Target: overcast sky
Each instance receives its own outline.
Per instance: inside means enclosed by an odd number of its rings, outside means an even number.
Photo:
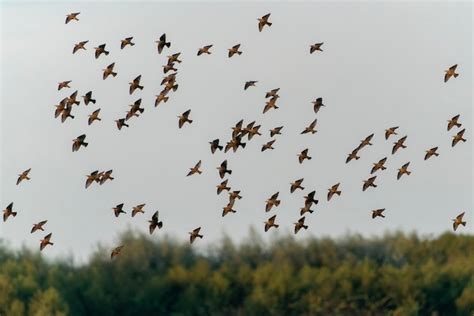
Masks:
[[[43,235],[52,231],[55,245],[42,251],[49,257],[73,254],[82,261],[101,243],[115,247],[119,233],[130,227],[148,233],[147,221],[157,209],[165,226],[152,237],[168,234],[184,241],[191,230],[201,225],[204,239],[196,242],[198,248],[220,239],[225,231],[237,241],[242,240],[252,225],[263,234],[263,222],[274,213],[281,227],[264,235],[269,241],[279,234],[292,231],[305,194],[315,189],[320,202],[306,218],[309,229],[295,236],[300,240],[310,235],[338,237],[349,232],[369,236],[397,230],[435,236],[451,229],[451,219],[464,210],[468,224],[456,233],[472,233],[472,3],[386,3],[372,2],[332,3],[179,3],[35,3],[3,2],[2,7],[1,76],[1,209],[13,201],[19,216],[0,224],[0,237],[16,248],[25,245],[36,250]],[[223,142],[230,140],[231,126],[241,119],[260,123],[263,135],[254,137],[243,151],[211,154],[208,142],[218,137]],[[181,51],[178,79],[179,89],[170,95],[169,101],[154,108],[154,96],[159,93],[166,56]],[[54,119],[54,105],[77,89],[81,95],[91,90],[98,103],[73,107],[74,121]],[[244,197],[235,204],[236,213],[221,217],[222,208],[228,201],[227,193],[216,195],[216,185],[221,182],[216,168],[224,159],[228,159],[230,186]],[[141,97],[145,112],[138,118],[130,118],[128,129],[117,130],[114,120],[125,116],[129,104]],[[387,170],[377,173],[377,187],[362,193],[362,181],[368,178],[372,164],[387,155]],[[95,170],[113,169],[114,181],[84,189],[85,176]],[[447,120],[458,113],[468,141],[451,148],[451,138],[459,129],[446,131]],[[262,114],[266,90],[280,87],[278,109]],[[372,132],[374,145],[361,150],[361,159],[344,164],[348,153]],[[262,144],[270,140],[268,129],[283,125],[282,135],[276,137],[273,151],[260,152]],[[265,200],[279,190],[282,205],[265,214]],[[89,146],[72,153],[72,139],[85,132]],[[128,83],[141,73],[144,90],[128,95]],[[155,41],[165,32],[172,45],[159,56]],[[271,11],[272,26],[259,33],[257,18]],[[406,134],[408,148],[391,155],[392,142]],[[340,181],[341,196],[326,202],[327,188]],[[443,83],[444,70],[457,63],[460,76]],[[177,116],[190,108],[192,124],[179,129]],[[409,160],[412,174],[396,181],[397,168]],[[95,60],[93,47],[106,42],[110,54]],[[117,77],[103,80],[101,70],[114,61]],[[317,116],[317,134],[300,136],[300,132]],[[303,177],[305,190],[289,194],[290,182]],[[325,107],[315,116],[310,101],[323,96]],[[100,108],[102,121],[87,126],[87,115]],[[201,158],[203,174],[186,177],[188,170]],[[115,219],[111,207],[124,202],[127,215]],[[31,167],[31,180],[15,186],[18,174]],[[425,150],[438,145],[440,156],[424,162]],[[46,231],[29,234],[33,223],[47,219]],[[296,154],[306,147],[313,159],[300,165]],[[243,55],[227,58],[227,49],[240,42]],[[132,206],[146,202],[145,214],[129,217]],[[384,140],[384,129],[399,125],[399,136]],[[386,208],[386,219],[371,219],[371,209]],[[199,47],[213,43],[212,55],[195,56]],[[120,40],[131,35],[137,45],[120,50]],[[72,54],[74,43],[88,39],[87,50]],[[324,41],[323,51],[309,55],[309,45]],[[63,24],[69,12],[80,12],[79,21]],[[72,79],[71,89],[56,90],[58,82]],[[242,90],[247,80],[258,80],[257,86]]]

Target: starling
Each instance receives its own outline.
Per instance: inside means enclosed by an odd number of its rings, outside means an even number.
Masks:
[[[127,214],[125,213],[127,212],[123,211],[123,208],[124,204],[123,203],[119,204],[113,208],[114,213],[116,217],[120,217],[118,216],[122,213]]]
[[[372,210],[372,217],[373,219],[377,217],[380,217],[385,218],[385,215],[384,217],[383,213],[385,210],[385,208],[381,209]]]
[[[301,228],[304,228],[305,230],[309,227],[306,225],[304,225],[305,219],[304,215],[303,217],[302,217],[297,221],[299,222],[294,223],[295,227],[294,229],[294,233],[297,234]]]
[[[203,54],[207,54],[209,55],[211,54],[210,49],[214,45],[207,45],[205,46],[201,48],[200,47],[197,53],[197,56],[199,56]]]
[[[108,65],[106,69],[103,69],[103,80],[104,80],[110,75],[112,75],[114,77],[118,74],[112,70],[114,69],[115,62],[109,65]]]
[[[19,185],[20,184],[22,180],[30,180],[30,177],[29,179],[28,175],[31,170],[31,168],[28,169],[22,172],[19,176],[17,180],[16,185]]]
[[[315,101],[312,102],[313,105],[313,109],[315,113],[319,113],[317,112],[319,111],[321,107],[326,106],[323,104],[323,100],[322,97],[317,98]]]
[[[306,196],[304,196],[305,200],[305,206],[311,207],[313,203],[316,205],[319,203],[319,200],[315,199],[315,195],[316,191],[312,191]]]
[[[273,215],[273,216],[269,218],[265,223],[264,221],[265,225],[265,232],[266,232],[272,227],[278,228],[280,226],[277,224],[275,224],[276,215]]]
[[[106,55],[106,57],[109,53],[109,51],[106,51],[105,48],[106,44],[102,44],[97,47],[94,47],[95,51],[95,58],[98,59],[102,53]]]
[[[128,45],[133,46],[136,44],[132,42],[133,37],[128,37],[123,40],[121,40],[121,49],[123,49]]]
[[[232,175],[232,170],[227,169],[227,160],[224,160],[219,167],[215,168],[218,169],[220,178],[223,179],[226,173],[230,175],[231,173]]]
[[[223,217],[229,213],[236,213],[236,211],[232,208],[234,203],[230,202],[224,207],[223,208],[222,217]]]
[[[183,61],[179,60],[179,57],[181,53],[179,52],[174,54],[173,54],[169,56],[167,56],[168,60],[168,63],[172,63],[175,62],[180,63]]]
[[[270,130],[270,137],[272,137],[276,135],[281,135],[281,131],[283,127],[284,126],[279,126],[281,127],[276,127]]]
[[[272,209],[273,206],[277,207],[279,206],[281,201],[279,200],[278,199],[279,192],[276,192],[270,197],[271,198],[266,200],[266,206],[265,211],[268,212]]]
[[[42,239],[41,238],[40,245],[40,251],[42,251],[47,245],[51,245],[51,246],[55,244],[51,242],[50,243],[50,238],[51,240],[52,233],[50,233],[47,235]]]
[[[278,95],[277,93],[279,92],[280,88],[277,88],[273,89],[270,91],[266,93],[265,98],[274,97]]]
[[[358,151],[364,147],[368,145],[374,145],[370,142],[374,135],[375,134],[372,134],[368,136],[363,140],[362,140],[360,144],[357,148],[356,150]]]
[[[346,164],[352,160],[354,159],[357,160],[361,157],[356,155],[358,152],[356,148],[355,150],[353,150],[350,154],[349,153],[347,158],[346,160]]]
[[[459,123],[458,120],[460,116],[459,114],[453,117],[449,120],[448,119],[448,123],[447,130],[450,131],[454,126],[458,127],[461,127],[462,124]]]
[[[268,25],[269,27],[273,24],[272,23],[268,21],[269,17],[270,17],[270,13],[267,14],[258,19],[259,23],[258,22],[258,27],[260,32],[262,31],[265,25]]]
[[[70,80],[67,81],[65,81],[58,83],[58,91],[62,89],[63,88],[70,88],[69,83],[73,82]]]
[[[403,174],[405,174],[410,175],[411,173],[412,172],[408,170],[408,165],[409,167],[410,162],[409,162],[405,164],[399,169],[398,168],[397,180],[399,180]]]
[[[77,51],[81,49],[86,50],[85,45],[86,44],[88,43],[88,40],[84,41],[82,41],[76,44],[74,44],[73,53],[73,54],[77,52]]]
[[[328,189],[327,199],[329,202],[335,193],[337,195],[340,196],[342,191],[338,190],[340,183],[338,183],[332,186],[332,187]]]
[[[396,131],[399,127],[397,126],[395,127],[391,127],[385,130],[385,139],[388,140],[388,138],[392,135],[398,135]]]
[[[263,114],[264,114],[268,111],[273,108],[273,109],[277,109],[279,108],[276,104],[276,100],[278,99],[274,97],[269,100],[271,101],[267,101],[263,110]]]
[[[211,153],[213,153],[214,154],[216,150],[218,150],[222,151],[223,148],[224,147],[219,145],[219,139],[216,139],[211,142],[208,143],[211,145]]]
[[[81,13],[79,12],[75,12],[77,13],[71,13],[66,16],[65,24],[67,24],[71,21],[74,20],[78,21],[80,20],[76,17]]]
[[[261,150],[262,152],[268,149],[269,149],[273,150],[274,148],[272,146],[275,141],[276,140],[272,140],[266,143],[267,144],[262,145],[262,149]]]
[[[170,97],[166,96],[167,92],[166,90],[163,90],[160,94],[155,96],[156,97],[155,102],[155,107],[157,107],[161,101],[165,102],[166,103]]]
[[[310,45],[310,54],[314,53],[316,51],[321,51],[322,53],[323,49],[322,51],[321,47],[324,43],[322,42],[320,43],[316,43],[312,45]]]
[[[447,82],[453,75],[455,79],[456,78],[457,78],[459,74],[455,72],[458,65],[456,64],[452,66],[447,70],[445,70],[444,82]]]
[[[254,126],[249,130],[248,134],[248,138],[250,141],[253,137],[253,136],[257,135],[261,136],[262,135],[259,131],[259,130],[261,126],[262,125],[256,125],[258,126]],[[243,147],[245,147],[244,145]]]
[[[192,244],[196,238],[200,238],[202,239],[203,237],[204,236],[199,234],[201,227],[199,227],[195,229],[191,232],[189,232],[190,236],[190,243]]]
[[[304,129],[300,134],[305,134],[309,133],[314,134],[318,131],[315,128],[317,123],[317,119],[316,119],[312,121],[309,126]]]
[[[127,113],[125,120],[129,120],[130,118],[134,116],[138,117],[139,116],[138,112],[143,114],[144,110],[145,109],[140,107],[141,103],[141,98],[133,102],[135,103],[129,106],[131,107],[130,109]]]
[[[99,118],[99,114],[101,109],[100,108],[96,110],[90,115],[89,114],[88,125],[91,125],[94,121],[98,120],[96,121],[101,121],[101,118]]]
[[[466,142],[466,139],[464,138],[463,137],[465,130],[464,128],[463,130],[459,131],[456,135],[452,136],[453,138],[452,143],[452,147],[454,147],[459,141]]]
[[[71,115],[72,107],[71,105],[67,105],[67,103],[61,113],[61,122],[64,123],[68,117],[69,118],[74,119],[74,117],[75,116]]]
[[[466,226],[466,221],[464,221],[462,220],[465,213],[466,212],[464,212],[460,214],[454,219],[453,220],[453,230],[456,231],[459,225]]]
[[[200,174],[203,172],[200,170],[199,169],[201,165],[201,160],[199,160],[192,169],[191,167],[190,170],[188,174],[186,175],[188,176],[192,175],[196,173]]]
[[[256,86],[255,84],[259,81],[247,81],[244,86],[244,90],[246,90],[250,87],[252,86]]]
[[[160,55],[165,46],[169,48],[171,44],[170,42],[166,42],[166,33],[162,34],[159,40],[154,42],[158,44],[157,45],[158,52]]]
[[[94,171],[89,175],[86,176],[87,178],[85,186],[86,190],[95,180],[96,182],[100,180],[99,175],[99,171],[97,170],[95,171]]]
[[[302,182],[303,182],[304,178],[300,178],[302,179],[295,180],[292,184],[291,182],[290,193],[292,193],[297,189],[305,190],[303,189],[305,188],[301,186]]]
[[[140,213],[144,214],[144,210],[143,209],[146,204],[140,204],[138,205],[133,207],[132,210],[132,217],[133,217],[138,213]]]
[[[182,127],[187,121],[190,125],[193,121],[188,118],[191,111],[192,110],[187,110],[187,111],[182,114],[183,115],[178,116],[179,120],[178,124],[179,128],[183,128]]]
[[[215,186],[217,187],[217,194],[219,195],[223,190],[227,190],[229,192],[231,188],[227,186],[228,180],[227,178],[226,180],[222,181],[219,185]]]
[[[235,203],[233,202],[237,199],[242,199],[242,196],[240,195],[240,191],[231,191],[233,192],[229,192],[229,203]]]
[[[241,44],[236,44],[238,45],[234,45],[232,48],[228,49],[229,53],[228,52],[228,57],[230,58],[235,54],[241,55],[242,53],[242,51],[239,51],[240,45]]]
[[[94,99],[92,99],[92,91],[87,92],[83,97],[82,95],[82,97],[86,106],[90,103],[96,104],[96,100]]]
[[[364,192],[367,188],[372,187],[376,188],[378,186],[375,183],[376,176],[374,176],[368,179],[363,181],[363,190]]]
[[[138,89],[143,90],[144,87],[140,85],[140,83],[141,75],[139,75],[131,82],[128,84],[130,85],[129,92],[130,96],[138,87]]]
[[[310,214],[314,212],[314,211],[310,209],[311,205],[308,205],[304,204],[306,205],[302,208],[300,208],[300,216],[302,216],[307,212],[311,213]]]
[[[13,211],[13,202],[11,202],[3,211],[3,221],[6,222],[6,221],[10,215],[16,218],[17,212]]]
[[[77,100],[77,96],[78,92],[77,90],[71,94],[67,99],[66,104],[70,106],[74,105],[79,105],[80,103],[81,102]]]
[[[302,164],[305,159],[311,160],[313,158],[309,156],[308,155],[308,149],[304,149],[301,153],[297,155],[298,157],[299,163]]]
[[[87,147],[88,145],[89,144],[85,142],[86,135],[84,134],[81,135],[77,137],[78,138],[73,139],[72,151],[74,152],[79,150],[81,146]]]
[[[114,179],[111,175],[113,171],[112,169],[102,173],[99,179],[99,183],[100,185],[104,184],[107,180],[111,180],[110,181],[114,180]]]
[[[399,148],[406,148],[406,145],[404,145],[405,139],[406,141],[407,136],[405,136],[401,138],[396,142],[395,142],[393,147],[392,150],[392,154],[395,154]]]
[[[129,125],[125,123],[125,119],[123,118],[116,120],[115,121],[118,129],[121,130],[123,126],[128,127],[129,127]]]
[[[384,157],[376,163],[373,163],[373,167],[371,171],[371,175],[372,174],[379,170],[386,170],[386,167],[384,165],[387,159],[387,157]]]
[[[30,233],[33,233],[37,231],[38,230],[44,231],[43,227],[47,222],[47,220],[43,220],[45,221],[40,221],[39,223],[33,224],[33,226]]]
[[[157,226],[159,230],[160,229],[161,229],[163,225],[162,221],[159,221],[158,219],[159,213],[157,210],[153,215],[151,219],[151,220],[147,221],[149,222],[149,231],[151,235],[154,231]]]
[[[428,150],[426,150],[426,154],[424,158],[424,160],[426,160],[430,158],[430,157],[434,155],[436,157],[440,155],[437,153],[438,147],[434,147]]]

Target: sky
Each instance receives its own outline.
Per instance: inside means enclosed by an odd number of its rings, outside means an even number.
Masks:
[[[451,219],[464,210],[468,224],[455,233],[473,233],[472,166],[472,3],[468,2],[371,2],[243,2],[239,3],[79,2],[1,2],[1,172],[0,203],[3,210],[12,201],[18,216],[0,224],[0,238],[14,248],[27,247],[36,250],[43,235],[52,231],[54,246],[44,249],[43,255],[50,258],[72,255],[79,261],[84,260],[101,244],[111,248],[117,245],[119,234],[129,228],[148,234],[148,220],[157,209],[165,226],[151,237],[168,235],[186,241],[190,230],[200,226],[205,238],[194,243],[198,250],[221,239],[225,233],[237,242],[246,238],[252,225],[269,242],[284,233],[292,233],[306,194],[314,189],[320,202],[306,218],[307,229],[294,237],[340,237],[352,232],[372,237],[396,230],[434,236],[452,230]],[[262,136],[255,136],[242,151],[211,154],[208,142],[218,137],[223,142],[230,140],[231,128],[241,119],[261,125]],[[166,56],[181,51],[177,82],[180,88],[170,95],[169,101],[154,108],[154,96],[159,93]],[[98,103],[73,107],[74,119],[62,123],[54,117],[54,105],[77,89],[80,96],[91,90]],[[228,178],[232,190],[240,190],[243,198],[235,203],[236,214],[220,216],[228,198],[226,192],[216,196],[216,185],[221,182],[216,168],[226,158],[232,173]],[[114,120],[125,116],[129,104],[140,98],[145,111],[140,117],[130,119],[128,129],[117,130]],[[114,181],[84,189],[86,175],[95,170],[113,170]],[[468,141],[451,148],[451,138],[459,129],[446,130],[447,120],[458,113]],[[369,177],[372,164],[387,156],[386,170],[378,173],[377,186],[362,193],[362,181]],[[278,109],[262,114],[265,92],[280,87]],[[373,144],[361,150],[359,160],[345,164],[346,156],[370,133],[374,133]],[[282,135],[277,136],[273,151],[261,152],[261,145],[270,140],[269,129],[283,124]],[[279,190],[281,205],[265,214],[265,200]],[[71,152],[72,139],[84,133],[89,147]],[[128,83],[140,74],[144,89],[129,96]],[[193,122],[179,130],[177,116],[190,108]],[[155,42],[165,32],[172,46],[159,55]],[[460,76],[443,83],[444,70],[457,63]],[[407,134],[406,148],[391,156],[392,142]],[[268,13],[273,25],[259,33],[256,19]],[[278,228],[263,234],[264,221],[276,213]],[[102,80],[102,69],[114,61],[117,77]],[[342,195],[326,201],[327,189],[339,181]],[[397,169],[410,160],[411,175],[396,180]],[[93,47],[105,43],[110,54],[95,60]],[[318,119],[316,135],[299,135],[314,118]],[[305,190],[289,193],[290,182],[303,177]],[[87,126],[87,116],[100,107],[102,121]],[[31,167],[31,180],[15,186],[19,173]],[[424,162],[425,150],[438,145],[440,156]],[[227,58],[227,49],[240,42],[243,55]],[[201,159],[203,174],[186,177],[188,170]],[[385,141],[384,129],[399,125],[399,135]],[[120,40],[133,35],[136,45],[120,51]],[[33,223],[46,219],[45,232],[29,233]],[[111,207],[123,202],[127,215],[115,218]],[[131,207],[146,202],[145,213],[130,218]],[[311,102],[321,96],[326,106],[315,115]],[[298,164],[297,153],[308,147],[311,160]],[[73,44],[88,39],[87,50],[72,54]],[[385,207],[386,219],[371,219],[371,210]],[[65,25],[64,19],[69,12],[81,12],[78,20]],[[211,55],[196,56],[198,48],[212,43]],[[323,52],[309,53],[310,44],[324,41]],[[71,89],[56,90],[58,82],[72,80]],[[244,82],[257,79],[257,85],[244,91]]]

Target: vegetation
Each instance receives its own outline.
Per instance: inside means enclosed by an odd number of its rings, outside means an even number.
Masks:
[[[474,236],[445,234],[435,239],[428,239],[397,233],[378,238],[366,239],[359,236],[351,236],[338,240],[310,238],[301,243],[290,236],[281,237],[270,245],[263,243],[253,231],[248,241],[237,245],[226,237],[218,244],[204,253],[197,252],[193,246],[167,238],[151,239],[147,236],[126,231],[121,238],[125,246],[120,256],[110,261],[110,249],[101,249],[91,256],[89,263],[77,266],[70,260],[48,262],[39,254],[25,249],[15,252],[0,244],[0,314],[9,316],[24,315],[46,316],[74,315],[321,315],[474,315]]]

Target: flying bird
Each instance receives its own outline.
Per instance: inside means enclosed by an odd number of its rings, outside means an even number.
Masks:
[[[113,171],[112,169],[102,173],[99,179],[99,183],[100,185],[104,184],[107,180],[111,180],[110,181],[114,180],[114,179],[111,175]]]
[[[459,141],[466,142],[466,139],[464,138],[463,137],[465,130],[464,128],[463,130],[459,131],[456,135],[452,136],[453,138],[452,143],[452,147],[454,147]]]
[[[300,134],[305,134],[309,133],[314,134],[318,131],[315,128],[317,123],[317,119],[314,119],[310,124],[310,125],[303,130]]]
[[[246,83],[245,81],[244,90],[246,90],[250,87],[252,86],[256,86],[256,83],[259,81],[247,81]]]
[[[438,147],[434,147],[428,150],[426,150],[426,154],[425,155],[424,160],[426,160],[433,156],[434,155],[436,157],[440,155],[437,153]]]
[[[223,190],[225,190],[229,192],[231,188],[227,186],[228,180],[227,178],[226,180],[222,181],[219,185],[215,186],[217,187],[217,192],[218,196]]]
[[[452,66],[447,70],[445,70],[444,82],[447,82],[453,75],[455,79],[456,78],[457,78],[459,74],[455,72],[458,65],[456,64]]]
[[[340,196],[342,191],[338,190],[340,183],[338,183],[332,186],[332,187],[328,189],[327,199],[329,202],[335,193],[337,195]]]
[[[192,110],[186,110],[182,115],[178,116],[179,119],[178,124],[179,128],[183,128],[182,127],[187,121],[190,125],[193,121],[194,120],[189,119],[189,115],[191,111]]]
[[[371,141],[374,135],[375,134],[372,134],[368,136],[363,140],[361,140],[361,142],[357,148],[356,150],[358,151],[364,147],[368,145],[372,146],[373,144],[369,141]]]
[[[201,165],[201,160],[199,160],[195,165],[194,167],[190,168],[190,170],[187,175],[188,176],[192,175],[196,173],[200,174],[203,172],[199,169]]]
[[[376,163],[373,163],[373,167],[371,171],[371,175],[372,174],[379,170],[386,170],[386,167],[384,165],[387,159],[387,157],[385,157],[381,159]]]
[[[112,250],[110,258],[112,259],[117,256],[120,255],[121,252],[124,246],[122,245],[117,247]]]
[[[269,149],[273,150],[274,148],[272,146],[275,141],[276,140],[272,140],[262,145],[262,149],[261,150],[262,152]]]
[[[146,204],[140,204],[138,205],[133,207],[132,210],[132,217],[133,217],[138,213],[140,213],[144,214],[144,210],[143,209]]]
[[[74,117],[75,116],[71,115],[72,107],[71,105],[66,104],[63,109],[61,113],[61,122],[64,123],[68,117],[69,118],[74,119]]]
[[[466,221],[463,221],[463,217],[465,213],[466,212],[464,212],[460,214],[454,219],[453,220],[453,230],[456,231],[459,225],[466,226]]]
[[[42,251],[47,245],[51,245],[51,246],[55,244],[51,242],[50,241],[52,234],[53,233],[49,233],[49,234],[44,237],[44,238],[40,240],[40,251]]]
[[[166,95],[168,91],[169,90],[163,90],[160,94],[155,96],[156,97],[155,102],[155,107],[157,107],[161,101],[165,102],[166,103],[168,101],[169,97],[167,96]]]
[[[261,32],[266,25],[270,27],[273,24],[267,20],[269,19],[269,18],[271,14],[269,13],[265,15],[258,19],[259,23],[258,24],[259,31]]]
[[[305,220],[305,217],[303,216],[297,221],[299,222],[294,223],[295,227],[294,229],[294,233],[297,234],[300,230],[301,228],[308,229],[308,226],[304,224]]]
[[[367,188],[372,187],[376,188],[378,186],[375,184],[375,180],[377,176],[374,176],[368,179],[363,181],[363,191],[367,190]]]
[[[222,151],[223,148],[224,147],[219,145],[219,139],[216,139],[211,142],[208,143],[211,145],[211,153],[213,153],[214,154],[216,150]]]
[[[126,212],[122,210],[124,205],[125,204],[121,203],[119,204],[113,208],[112,208],[114,212],[115,217],[119,217],[119,216],[121,213],[126,214]]]
[[[300,209],[300,216],[302,216],[306,213],[309,212],[311,215],[314,211],[310,209],[311,205],[306,205],[305,203],[305,206],[301,208]]]
[[[236,44],[238,45],[234,45],[232,48],[228,49],[229,53],[228,52],[228,57],[230,58],[235,54],[241,55],[242,53],[242,51],[239,51],[240,45],[242,44]]]
[[[236,199],[242,199],[242,196],[240,195],[240,191],[231,191],[233,192],[229,192],[229,203],[234,203]]]
[[[106,44],[102,44],[97,47],[94,47],[95,51],[95,58],[97,59],[99,58],[101,54],[105,54],[107,56],[109,53],[110,52],[105,50]]]
[[[109,75],[113,75],[111,76],[116,77],[117,73],[113,71],[115,63],[115,62],[108,65],[106,69],[103,69],[103,80],[105,80]]]
[[[377,217],[380,217],[385,218],[385,215],[384,217],[383,213],[385,210],[385,208],[381,209],[372,210],[372,217],[373,219]]]
[[[316,191],[311,191],[308,195],[304,196],[305,200],[305,206],[311,207],[313,203],[316,205],[319,203],[319,200],[315,199],[315,197]]]
[[[30,180],[29,176],[28,178],[29,173],[31,170],[31,168],[28,169],[22,172],[19,176],[17,180],[16,185],[19,185],[22,181],[23,180]]]
[[[117,120],[115,120],[115,121],[118,129],[121,130],[123,126],[128,127],[129,127],[129,125],[125,123],[125,118],[121,118]]]
[[[143,113],[145,109],[140,107],[142,99],[140,98],[133,103],[135,104],[129,105],[131,107],[127,114],[125,118],[125,120],[128,120],[134,116],[138,117],[139,115],[139,113]]]
[[[319,112],[320,108],[326,106],[323,104],[323,100],[322,97],[318,97],[315,101],[312,101],[313,107],[314,112],[317,113]]]
[[[274,97],[269,100],[271,101],[267,101],[263,110],[263,114],[264,114],[268,111],[273,108],[273,109],[277,109],[279,108],[276,104],[276,100],[278,99]]]
[[[86,106],[90,103],[96,104],[96,100],[94,99],[92,99],[92,91],[87,92],[83,97],[82,95],[82,97]]]
[[[304,178],[302,178],[297,180],[296,179],[293,183],[289,183],[291,184],[290,189],[290,193],[296,192],[294,191],[297,189],[305,190],[303,189],[305,188],[301,186],[301,185],[304,180]]]
[[[407,147],[404,143],[407,137],[408,136],[405,136],[401,138],[396,142],[395,142],[393,147],[392,150],[392,155],[396,153],[399,148],[403,148],[403,149]]]
[[[11,202],[3,211],[3,220],[5,223],[9,216],[11,216],[16,217],[17,213],[18,212],[13,211],[13,202]]]
[[[272,129],[270,129],[270,137],[272,137],[276,135],[281,135],[281,131],[283,128],[283,126],[279,126],[281,127],[276,127]]]
[[[233,204],[234,203],[230,202],[224,207],[223,208],[222,217],[223,217],[229,213],[236,213],[236,212],[233,208]]]
[[[195,229],[191,232],[189,232],[190,236],[190,243],[192,244],[196,238],[200,238],[202,239],[203,237],[204,236],[199,234],[201,227],[199,227]]]
[[[67,81],[65,81],[58,83],[58,91],[64,88],[70,88],[69,84],[73,81],[69,80]]]
[[[88,43],[88,40],[84,41],[82,41],[76,44],[74,44],[73,53],[73,54],[77,52],[77,51],[81,49],[86,50],[85,45],[86,44]]]
[[[402,167],[398,169],[397,178],[398,181],[404,173],[405,174],[410,175],[411,173],[412,172],[408,170],[408,165],[409,167],[410,162],[406,163],[402,166]]]
[[[388,138],[392,135],[398,135],[396,131],[399,127],[397,126],[395,127],[391,127],[385,130],[385,139],[388,140]]]
[[[95,182],[100,181],[99,175],[99,171],[97,170],[94,171],[90,173],[90,174],[85,177],[87,177],[85,186],[86,190],[95,180]]]
[[[101,109],[100,108],[96,110],[92,112],[93,113],[89,115],[88,121],[88,125],[91,125],[93,122],[97,120],[97,121],[101,121],[101,118],[99,118],[99,114]]]
[[[321,51],[322,53],[323,49],[322,51],[321,46],[325,43],[323,42],[319,43],[316,43],[312,45],[310,45],[310,54],[312,54],[316,51]]]
[[[266,232],[272,227],[278,228],[280,226],[277,224],[275,224],[276,215],[273,215],[273,216],[269,218],[265,223],[264,221],[265,225],[265,232]]]
[[[158,44],[157,45],[158,52],[160,55],[163,50],[165,46],[169,48],[171,44],[170,42],[166,42],[166,33],[165,33],[163,34],[162,34],[158,41],[156,41],[154,42]]]
[[[268,92],[266,92],[265,98],[273,97],[278,96],[277,92],[278,93],[280,89],[281,88],[276,88],[274,89],[273,89]]]
[[[219,175],[221,179],[224,178],[224,177],[226,173],[230,175],[231,173],[232,175],[232,170],[229,170],[227,167],[227,160],[224,160],[219,167],[215,168],[219,170]]]
[[[72,151],[74,152],[79,150],[81,146],[86,147],[89,145],[87,144],[89,143],[85,142],[86,135],[84,134],[81,135],[77,137],[78,138],[73,139]]]
[[[130,96],[138,87],[138,89],[143,90],[144,87],[140,85],[141,75],[139,75],[131,82],[128,84],[130,85],[129,92]]]
[[[302,164],[305,159],[310,160],[313,158],[309,156],[308,155],[308,148],[306,149],[304,149],[301,153],[297,155],[298,157],[299,163]]]
[[[209,55],[211,54],[210,49],[214,45],[207,45],[203,47],[198,49],[197,56],[199,56],[203,54],[207,54]]]
[[[33,226],[30,233],[33,233],[37,231],[38,230],[44,231],[43,227],[47,222],[47,220],[43,220],[45,221],[41,221],[38,223],[33,224]]]
[[[80,103],[81,102],[77,100],[77,96],[78,92],[77,90],[71,94],[67,99],[66,104],[70,106],[74,105],[79,105]]]
[[[160,229],[161,229],[163,225],[162,221],[159,221],[158,219],[159,213],[157,210],[153,215],[151,219],[151,220],[147,221],[149,222],[149,232],[151,235],[154,231],[157,226],[159,230]]]
[[[450,131],[454,126],[459,127],[461,127],[462,124],[458,122],[460,116],[459,114],[453,117],[449,120],[448,119],[447,131]]]
[[[355,160],[359,160],[360,158],[361,157],[357,155],[358,151],[356,148],[355,150],[353,150],[350,154],[349,153],[347,158],[346,160],[346,164],[352,160],[355,159]]]
[[[81,13],[79,12],[74,12],[76,13],[71,13],[67,15],[66,16],[65,24],[67,24],[71,21],[73,20],[78,21],[80,20],[76,17]]]
[[[275,192],[270,198],[266,200],[266,206],[265,211],[268,212],[272,209],[273,206],[277,207],[279,206],[281,201],[279,200],[278,199],[279,192]]]
[[[122,40],[121,41],[121,49],[123,49],[128,45],[133,46],[136,44],[132,42],[133,37],[128,37]]]
[[[169,56],[167,56],[168,60],[168,63],[172,63],[175,62],[180,63],[183,61],[179,60],[179,57],[181,53],[179,52],[174,54],[173,54]]]

